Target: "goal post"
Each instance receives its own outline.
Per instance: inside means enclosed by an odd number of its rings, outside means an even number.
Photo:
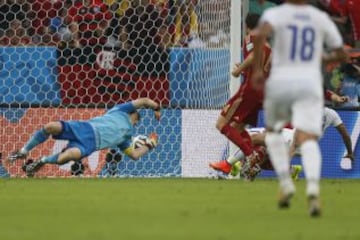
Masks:
[[[230,30],[230,68],[229,72],[231,73],[235,64],[241,61],[242,57],[241,53],[242,43],[244,35],[244,23],[243,16],[246,16],[248,9],[248,0],[239,1],[235,0],[231,0],[231,6],[230,17],[231,21]],[[240,79],[233,77],[230,73],[230,96],[234,95],[239,88],[241,83]],[[235,153],[238,148],[236,145],[230,142],[229,147],[229,154]]]
[[[230,17],[231,21],[230,30],[230,67],[229,72],[233,71],[233,66],[241,60],[241,48],[243,39],[242,24],[243,23],[242,18],[244,11],[245,1],[231,0],[231,6]],[[240,85],[240,81],[236,78],[230,75],[230,92],[232,96],[238,89]]]

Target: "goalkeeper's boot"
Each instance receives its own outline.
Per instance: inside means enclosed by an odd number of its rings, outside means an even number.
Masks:
[[[308,201],[309,213],[311,217],[320,217],[321,213],[321,209],[320,204],[319,197],[314,195],[309,195],[308,197]]]
[[[289,208],[290,206],[290,201],[293,196],[295,192],[295,186],[292,181],[291,178],[290,180],[286,186],[282,187],[282,188],[279,195],[278,203],[278,207],[281,209]]]
[[[297,181],[302,170],[302,166],[300,165],[291,165],[291,178],[295,181]]]
[[[229,174],[231,170],[232,166],[232,165],[225,160],[222,160],[217,162],[212,162],[208,165],[215,170],[223,172],[225,174]]]
[[[26,159],[27,155],[28,154],[21,152],[23,151],[17,150],[13,152],[7,157],[9,158],[7,158],[9,162],[13,162],[20,159]]]
[[[44,166],[45,163],[44,163],[40,161],[36,161],[32,163],[31,162],[28,166],[27,164],[25,171],[26,169],[26,175],[29,177],[33,177],[36,172],[40,170],[42,166]]]

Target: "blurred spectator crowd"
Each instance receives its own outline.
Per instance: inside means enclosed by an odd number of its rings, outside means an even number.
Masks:
[[[167,62],[168,55],[166,50],[170,47],[228,48],[230,41],[230,0],[0,0],[0,46],[56,46],[60,49],[83,49],[97,47],[120,50],[119,56],[124,55],[133,57],[135,64],[143,64],[142,68],[146,73],[146,67],[152,68],[151,63],[162,63]],[[360,0],[308,0],[311,4],[329,13],[332,18],[338,26],[348,47],[353,49],[360,48]],[[353,101],[347,103],[353,106],[359,106],[360,90],[360,58],[356,51],[352,56],[352,61],[344,66],[335,66],[327,70],[328,76],[327,87],[341,94],[352,94]],[[281,4],[284,0],[249,0],[248,5],[249,12],[262,14],[265,9]],[[166,71],[167,67],[160,64],[159,68]]]
[[[75,47],[99,45],[104,45],[126,49],[145,46],[166,48],[171,47],[228,47],[229,43],[230,23],[230,1],[216,0],[208,0],[204,1],[196,0],[0,0],[0,45],[56,45],[60,47]],[[329,13],[338,25],[347,44],[360,49],[360,0],[309,0],[310,3]],[[280,4],[283,0],[249,0],[249,12],[261,14],[266,9]]]
[[[142,46],[163,48],[174,47],[185,47],[189,46],[200,47],[223,47],[228,45],[230,25],[229,18],[230,4],[224,4],[222,0],[201,1],[197,0],[0,0],[0,45],[7,46],[31,45],[42,46],[58,46],[59,48],[101,45],[126,49],[144,47]]]

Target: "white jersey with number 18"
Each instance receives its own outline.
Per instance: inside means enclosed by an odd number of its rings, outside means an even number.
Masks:
[[[341,36],[336,26],[332,21],[327,14],[310,5],[298,5],[286,3],[283,5],[266,10],[263,15],[260,21],[269,23],[272,27],[274,35],[272,57],[272,67],[269,80],[275,80],[281,78],[287,78],[292,77],[288,80],[302,78],[303,85],[305,80],[313,81],[315,77],[320,82],[322,78],[321,69],[321,61],[324,43],[329,49],[341,48],[343,44]]]

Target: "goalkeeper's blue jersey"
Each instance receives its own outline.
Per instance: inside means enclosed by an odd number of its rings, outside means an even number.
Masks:
[[[134,130],[133,126],[130,120],[129,113],[136,111],[135,107],[133,105],[131,101],[126,103],[120,104],[115,106],[109,110],[103,115],[98,117],[93,118],[88,121],[94,129],[96,142],[96,150],[118,147],[122,150],[128,148],[131,144],[131,138],[133,134]]]

